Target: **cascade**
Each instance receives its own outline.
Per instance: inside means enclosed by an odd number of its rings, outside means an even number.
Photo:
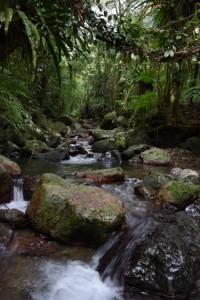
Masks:
[[[63,265],[59,263],[53,262],[44,263],[41,267],[42,273],[42,281],[37,282],[34,291],[31,296],[35,300],[43,300],[47,299],[52,300],[81,300],[126,300],[123,296],[124,283],[123,280],[123,274],[130,259],[133,254],[136,247],[138,245],[142,242],[153,227],[153,221],[151,217],[147,217],[141,219],[128,216],[128,228],[123,232],[114,234],[104,246],[98,250],[89,264],[78,261],[70,261]]]
[[[23,191],[23,178],[18,178],[13,180],[13,200],[11,202],[4,205],[0,205],[1,210],[2,209],[10,208],[15,208],[24,212],[25,212],[26,208],[28,204],[28,202],[24,200]]]

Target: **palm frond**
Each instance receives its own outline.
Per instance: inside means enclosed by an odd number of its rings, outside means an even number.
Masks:
[[[36,67],[37,54],[37,50],[39,45],[40,37],[40,35],[35,25],[34,25],[23,11],[17,10],[17,12],[24,25],[26,34],[28,38],[31,47],[32,55],[32,63],[33,67]]]

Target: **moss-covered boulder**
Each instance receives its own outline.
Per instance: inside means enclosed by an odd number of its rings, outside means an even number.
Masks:
[[[0,155],[0,165],[3,166],[3,167],[8,173],[12,178],[18,177],[21,173],[21,169],[19,165],[15,162],[14,162],[6,157],[2,155]]]
[[[102,184],[110,184],[116,182],[123,182],[125,179],[125,174],[122,168],[111,168],[109,169],[97,170],[93,171],[89,171],[77,172],[75,175],[76,178],[84,179],[88,179],[97,183]]]
[[[117,125],[118,116],[117,115],[115,111],[114,111],[107,113],[103,118],[103,119],[101,123],[101,128],[104,129],[114,129]]]
[[[179,146],[180,148],[188,150],[195,154],[200,154],[200,138],[195,136],[193,137],[191,137],[187,139],[184,143],[179,144]]]
[[[11,178],[8,173],[3,166],[0,165],[0,203],[7,203],[11,201],[13,197],[13,183]]]
[[[33,156],[38,154],[48,152],[50,149],[45,142],[44,142],[40,140],[27,140],[25,143],[25,147],[24,147],[27,151],[27,153],[32,154],[33,154]]]
[[[170,175],[160,172],[155,171],[151,171],[148,175],[144,177],[143,182],[138,185],[134,187],[134,190],[137,195],[142,197],[145,198],[152,198],[156,196],[160,188],[167,183],[173,180],[173,177]]]
[[[170,175],[165,173],[155,171],[151,171],[148,175],[144,177],[143,182],[144,185],[148,190],[153,191],[157,191],[164,185],[170,181],[174,180],[172,179],[174,178]]]
[[[48,128],[49,132],[53,133],[54,134],[59,134],[64,135],[68,133],[69,131],[68,126],[67,126],[62,122],[59,121],[55,122],[49,122],[48,124]]]
[[[154,165],[163,165],[165,166],[170,165],[171,161],[171,157],[168,151],[167,150],[159,149],[161,148],[152,147],[152,148],[141,153],[141,158],[143,159],[143,163],[145,164]]]
[[[59,115],[58,118],[59,120],[65,124],[65,125],[70,126],[75,122],[73,118],[66,114],[61,114],[63,115]]]
[[[138,129],[131,129],[125,132],[126,141],[127,147],[129,147],[140,144],[145,144],[149,145],[151,144],[151,140],[145,129],[141,128],[136,128]]]
[[[94,152],[103,153],[105,153],[109,151],[118,149],[115,139],[107,139],[105,140],[101,140],[97,142],[95,142],[92,146]]]
[[[59,241],[65,242],[76,241],[85,242],[97,245],[103,243],[110,233],[120,227],[125,214],[121,200],[115,196],[109,194],[98,188],[79,184],[72,183],[54,174],[43,174],[37,187],[33,194],[32,199],[27,209],[26,213],[29,220],[35,229],[46,234]]]
[[[160,204],[169,203],[175,206],[180,209],[184,208],[198,198],[200,194],[200,186],[195,185],[190,183],[186,183],[182,181],[170,181],[161,188],[157,196],[157,202]]]
[[[95,129],[90,131],[90,135],[92,135],[94,139],[94,141],[98,141],[107,139],[111,139],[114,138],[115,134],[116,134],[115,131],[111,130],[105,130],[98,128]]]
[[[135,154],[140,154],[140,153],[145,151],[151,147],[148,145],[140,144],[142,145],[135,145],[130,147],[121,153],[121,156],[123,160],[128,160],[132,158]]]

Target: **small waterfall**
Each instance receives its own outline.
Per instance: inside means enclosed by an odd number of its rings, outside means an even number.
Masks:
[[[129,262],[136,248],[146,237],[152,230],[153,226],[153,221],[152,217],[147,217],[140,219],[129,215],[127,218],[128,228],[124,232],[116,234],[111,243],[105,244],[101,251],[100,257],[97,269],[101,275],[102,280],[104,281],[108,279],[112,281],[115,285],[119,286],[123,286],[124,282],[124,274],[127,268]]]
[[[129,261],[135,250],[136,246],[140,244],[145,238],[148,233],[152,230],[153,221],[151,217],[140,219],[129,216],[128,220],[129,226],[125,232],[114,234],[111,238],[94,256],[90,264],[79,261],[70,261],[63,265],[55,262],[46,262],[41,267],[41,277],[35,284],[35,290],[31,295],[33,300],[67,300],[126,300],[123,296],[123,275]]]
[[[27,208],[28,202],[24,200],[23,191],[23,181],[25,181],[21,178],[18,178],[13,180],[13,199],[11,202],[4,205],[1,205],[0,208],[2,209],[11,208],[9,209],[15,208],[21,211],[25,212],[26,208]]]

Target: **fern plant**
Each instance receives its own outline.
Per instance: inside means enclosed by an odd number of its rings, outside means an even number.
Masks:
[[[192,100],[193,103],[197,103],[200,102],[200,83],[183,91],[181,97],[181,101],[183,104],[187,104]]]
[[[24,118],[27,117],[27,112],[23,106],[21,101],[20,100],[21,97],[28,99],[28,92],[25,86],[18,80],[7,72],[3,72],[5,73],[0,73],[0,109],[1,113],[0,116],[1,124],[6,125],[8,125],[18,132],[20,132],[24,127]]]
[[[140,120],[154,113],[156,114],[158,101],[156,92],[152,91],[148,91],[144,94],[136,96],[136,94],[129,104],[129,110],[133,111],[132,112],[129,121],[130,124],[139,119]]]

